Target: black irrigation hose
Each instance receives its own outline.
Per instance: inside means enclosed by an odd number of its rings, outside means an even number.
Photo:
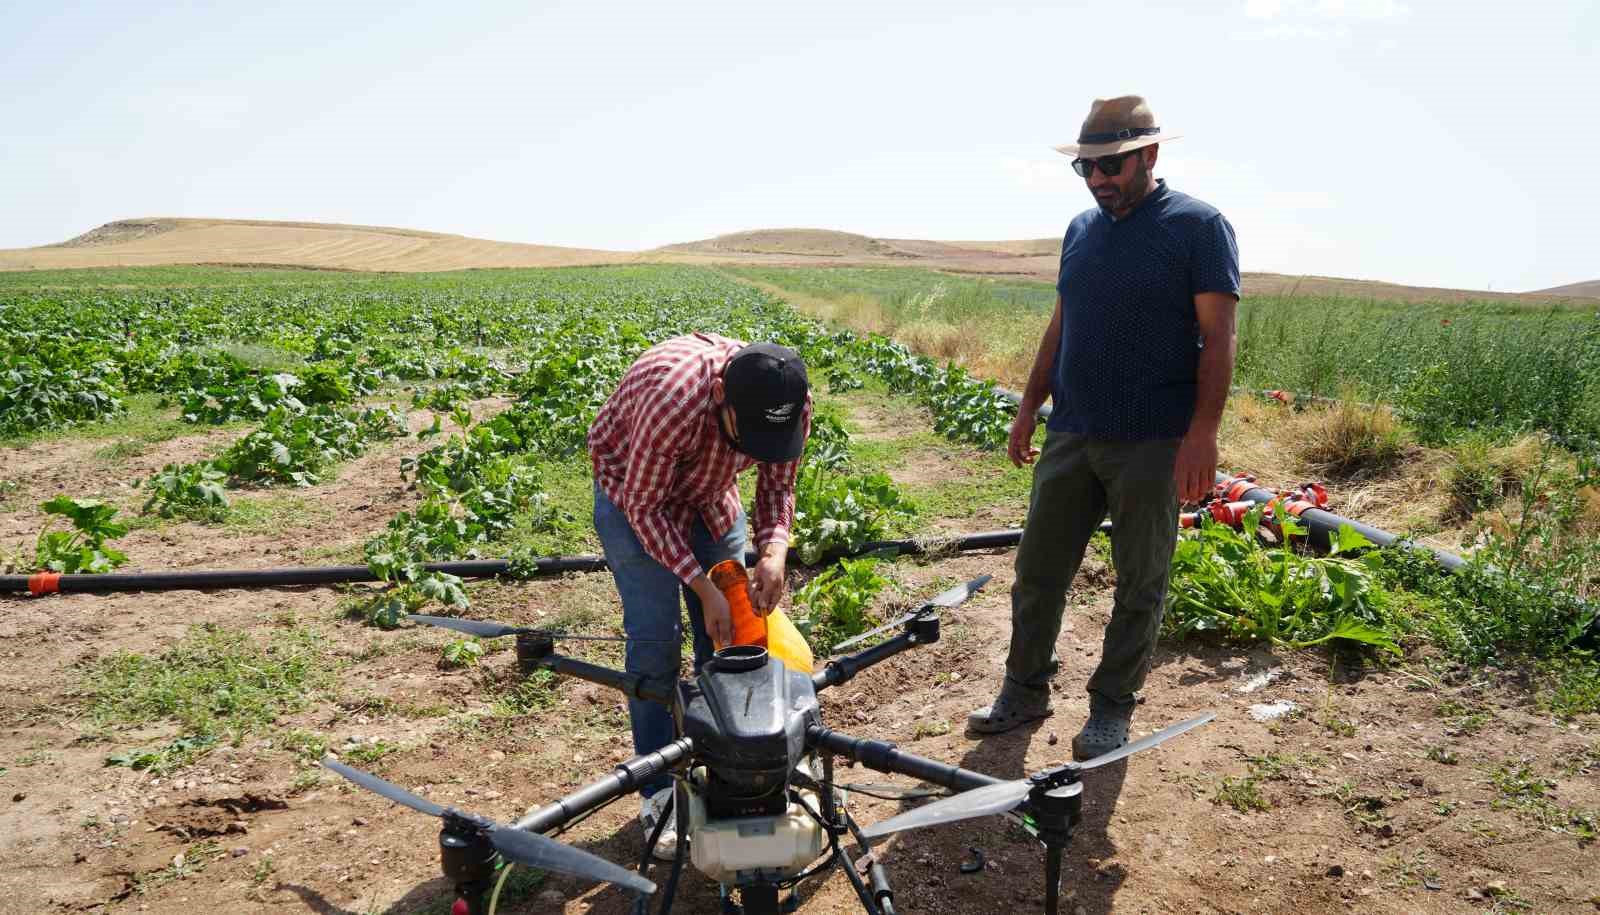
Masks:
[[[348,565],[250,570],[212,570],[133,573],[0,575],[0,593],[106,593],[191,589],[254,588],[317,585],[381,580],[366,566]],[[512,563],[505,560],[469,560],[426,564],[425,569],[466,578],[483,578],[508,575],[526,578],[551,577],[568,573],[605,571],[608,567],[603,556],[580,555],[540,559],[525,563]],[[919,555],[1015,547],[1021,541],[1021,528],[976,533],[945,540],[891,540],[867,542],[857,549],[825,556],[825,561],[872,554]],[[746,565],[754,565],[757,554],[746,552]],[[789,562],[801,565],[797,552],[790,551]]]

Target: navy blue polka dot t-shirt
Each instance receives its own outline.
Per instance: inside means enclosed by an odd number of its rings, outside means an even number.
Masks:
[[[1204,344],[1198,331],[1193,298],[1202,292],[1240,293],[1238,251],[1233,228],[1216,208],[1167,187],[1164,179],[1121,221],[1096,206],[1073,219],[1064,237],[1057,288],[1062,300],[1061,336],[1053,374],[1050,432],[1072,432],[1096,438],[1135,440],[1181,437],[1186,433],[1195,405],[1199,353]]]

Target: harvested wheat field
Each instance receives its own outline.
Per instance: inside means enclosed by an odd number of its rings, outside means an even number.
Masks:
[[[628,253],[495,241],[406,229],[299,222],[153,218],[113,222],[58,245],[0,251],[0,269],[50,269],[191,264],[294,267],[337,270],[414,272],[483,268],[570,266],[625,262],[635,259]]]

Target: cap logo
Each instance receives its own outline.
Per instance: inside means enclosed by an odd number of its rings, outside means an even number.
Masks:
[[[764,410],[765,416],[768,421],[775,424],[787,422],[792,414],[796,404],[792,402],[773,408],[768,408]]]

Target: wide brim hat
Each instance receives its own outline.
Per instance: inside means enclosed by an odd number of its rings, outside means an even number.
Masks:
[[[785,462],[799,458],[807,438],[804,416],[809,387],[804,361],[795,350],[773,343],[753,343],[733,354],[724,371],[724,398],[733,409],[738,437],[737,449],[760,462]]]
[[[1095,99],[1083,124],[1076,142],[1054,147],[1057,152],[1076,158],[1096,158],[1123,153],[1177,138],[1181,135],[1164,132],[1157,124],[1156,118],[1143,97],[1129,95],[1106,99]]]

